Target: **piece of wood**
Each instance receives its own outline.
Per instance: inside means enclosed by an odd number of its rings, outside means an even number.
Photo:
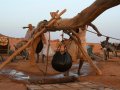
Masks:
[[[27,43],[17,50],[5,61],[0,65],[0,69],[1,69],[7,64],[17,55],[23,50],[29,46],[35,39],[45,32],[46,28],[45,26],[43,29],[39,30],[41,32],[38,32],[30,39],[29,40]],[[66,9],[65,9],[57,15],[56,18],[52,19],[48,24],[47,27],[49,27],[53,24],[55,23],[53,22],[57,22],[56,21],[60,16],[66,12]]]
[[[30,49],[30,56],[29,54],[30,60],[30,64],[32,65],[36,65],[35,53],[37,46],[39,42],[42,37],[41,35],[41,37],[37,37],[31,44]]]
[[[29,54],[30,60],[30,64],[32,65],[36,65],[35,58],[35,50],[33,44],[32,44],[30,48],[30,56]]]
[[[63,18],[59,20],[58,20],[56,24],[54,24],[54,27],[57,29],[55,30],[60,30],[61,28],[65,29],[66,28],[77,28],[88,24],[94,20],[101,14],[105,11],[109,9],[110,8],[111,8],[120,4],[120,0],[95,0],[95,2],[88,7],[86,8],[75,16],[76,17],[70,18],[65,19],[67,18],[63,19],[65,18]]]
[[[73,82],[78,80],[78,77],[72,76],[66,76],[58,78],[53,77],[53,78],[46,77],[42,78],[38,78],[30,79],[29,82],[33,84],[50,84],[63,83]]]

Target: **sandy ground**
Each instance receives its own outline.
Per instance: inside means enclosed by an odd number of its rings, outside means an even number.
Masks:
[[[103,73],[101,76],[97,75],[96,75],[95,71],[91,68],[90,74],[89,72],[87,76],[81,76],[79,77],[79,81],[83,82],[85,81],[99,83],[110,86],[110,87],[119,88],[120,90],[120,71],[119,73],[120,67],[120,57],[113,57],[107,61],[101,61],[103,60],[97,62],[98,67],[100,68]],[[35,66],[31,66],[29,62],[30,61],[20,60],[17,62],[11,63],[6,66],[5,68],[10,69],[14,69],[27,73],[29,75],[36,75],[43,76],[43,72],[45,72],[46,66],[46,64],[41,63],[41,62]],[[0,90],[26,90],[25,83],[19,82],[19,83],[13,80],[7,76],[3,75],[0,75]],[[49,62],[47,73],[47,75],[52,75],[60,73],[56,71],[51,67],[51,65],[50,60]],[[77,66],[75,70],[77,71]]]
[[[120,67],[120,58],[113,58],[107,61],[100,61],[98,64],[98,65],[102,71],[104,73],[100,76],[98,76],[94,74],[94,72],[89,75],[84,77],[80,77],[80,81],[89,81],[99,83],[101,83],[105,85],[111,86],[115,88],[119,88],[120,90],[120,71],[119,73]]]
[[[1,75],[0,76],[0,90],[27,90],[26,86],[24,85],[26,84],[14,82],[12,80],[5,76]]]

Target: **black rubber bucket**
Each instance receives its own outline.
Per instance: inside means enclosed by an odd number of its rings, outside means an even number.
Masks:
[[[72,60],[71,56],[68,52],[64,52],[62,55],[60,51],[57,51],[54,55],[52,61],[52,66],[56,71],[63,72],[67,71],[71,68],[72,64]]]
[[[40,53],[43,48],[43,43],[41,39],[38,44],[35,52],[38,53]]]

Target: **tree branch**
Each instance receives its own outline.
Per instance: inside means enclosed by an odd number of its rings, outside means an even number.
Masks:
[[[105,11],[109,9],[110,8],[111,8],[120,4],[120,0],[96,0],[94,3],[85,9],[80,13],[77,13],[79,14],[75,16],[75,17],[67,19],[59,19],[54,25],[54,26],[56,29],[63,28],[77,28],[88,24],[94,20],[101,14]]]

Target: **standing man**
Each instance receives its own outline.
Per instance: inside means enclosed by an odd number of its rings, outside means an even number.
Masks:
[[[87,46],[86,39],[86,33],[88,26],[90,26],[96,31],[98,36],[102,36],[102,35],[98,30],[96,26],[91,23],[89,23],[89,24],[82,27],[77,30],[79,38],[80,38],[82,46],[87,53],[86,46]],[[83,64],[83,62],[84,62],[82,53],[81,52],[79,63],[78,74],[80,74],[80,70]],[[78,52],[79,54],[79,51]]]
[[[108,40],[109,42],[109,37],[106,37],[105,43],[105,47],[103,49],[103,58],[104,60],[108,60],[109,56],[109,48],[110,50],[108,43],[109,43]]]
[[[28,27],[22,27],[24,28],[28,28],[28,31],[26,32],[25,39],[26,40],[28,41],[32,36],[34,31],[34,26],[33,28],[32,24],[28,24]]]
[[[35,31],[33,26],[31,25],[33,24],[28,24],[28,27],[23,27],[23,29],[28,28],[28,31],[27,31],[24,39],[23,42],[27,42],[31,37],[32,39],[32,36],[34,32]],[[33,64],[34,64],[35,60],[34,62],[34,56],[32,55],[35,55],[34,50],[33,44],[31,47],[27,48],[28,50],[28,52],[30,56],[30,63]]]
[[[82,46],[87,53],[86,46],[87,46],[86,39],[86,33],[88,26],[91,26],[98,34],[96,35],[101,36],[102,35],[98,30],[96,26],[90,23],[90,24],[84,26],[76,29],[75,32],[79,34],[78,35],[81,41]],[[69,45],[69,50],[68,51],[71,55],[72,56],[72,60],[76,62],[78,55],[80,59],[81,57],[83,60],[82,56],[83,57],[82,53],[81,56],[77,54],[81,53],[78,51],[78,47],[74,41],[73,40],[70,46]],[[73,53],[74,51],[74,55]]]
[[[86,42],[86,32],[88,28],[88,26],[92,27],[97,33],[97,36],[102,36],[102,35],[94,24],[90,23],[89,24],[84,26],[80,28],[79,27],[78,35],[79,33],[79,37],[81,41],[83,47],[86,52],[86,45],[87,47]]]

